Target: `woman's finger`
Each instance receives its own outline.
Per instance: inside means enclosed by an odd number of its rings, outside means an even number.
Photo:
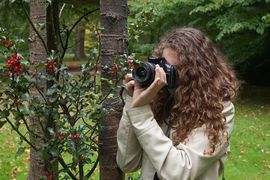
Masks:
[[[135,81],[133,80],[131,80],[125,84],[128,89],[133,89],[134,87]]]
[[[129,96],[133,96],[134,86],[135,83],[134,80],[130,80],[129,82],[125,84],[126,89],[127,93]]]
[[[124,78],[123,84],[127,84],[129,81],[133,80],[132,74],[126,74]]]
[[[156,72],[155,79],[156,81],[157,79],[158,83],[160,83],[162,86],[165,82],[165,85],[167,83],[166,78],[166,74],[164,70],[163,71],[163,67],[162,69],[159,65],[156,65],[155,74]]]

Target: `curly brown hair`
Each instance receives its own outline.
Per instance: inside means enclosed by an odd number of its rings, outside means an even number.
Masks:
[[[164,49],[168,48],[176,52],[179,62],[176,66],[178,70],[180,83],[171,96],[167,88],[163,88],[156,97],[152,105],[153,112],[157,120],[161,121],[165,119],[169,119],[169,125],[176,129],[173,134],[173,141],[174,145],[178,145],[180,142],[185,143],[193,129],[200,127],[205,124],[210,146],[207,154],[212,154],[220,143],[221,135],[226,135],[225,126],[226,123],[224,115],[222,113],[223,107],[223,103],[227,101],[232,101],[236,94],[237,88],[236,78],[232,69],[226,62],[222,53],[218,50],[210,39],[199,30],[192,28],[180,28],[175,30],[167,36],[161,40],[159,46],[155,49],[154,54],[161,57]]]

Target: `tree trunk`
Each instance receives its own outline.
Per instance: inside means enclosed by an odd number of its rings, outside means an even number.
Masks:
[[[84,49],[85,33],[85,28],[81,27],[77,27],[76,29],[75,50],[75,59],[78,60],[82,59],[86,57]]]
[[[60,33],[59,24],[60,26],[59,19],[59,1],[57,0],[52,0],[50,5],[47,8],[47,18],[46,22],[47,34],[47,43],[48,51],[50,52],[54,51],[56,52],[60,52],[60,42],[59,37]],[[58,179],[58,159],[54,157],[50,156],[45,162],[45,167],[47,171],[48,171],[52,178],[50,179],[53,180]],[[51,112],[50,114],[47,121],[45,125],[46,130],[50,128],[52,129],[56,129],[56,124],[55,119],[51,117]],[[54,83],[51,81],[47,81],[46,86],[47,84],[47,89],[51,87]],[[49,130],[45,132],[45,135],[49,140],[51,135],[50,136]],[[56,62],[59,62],[59,59],[57,59]],[[56,108],[58,107],[54,107],[52,108]]]
[[[46,62],[47,53],[43,45],[41,40],[33,29],[34,28],[30,27],[29,44],[29,48],[30,60],[32,64],[38,63],[38,62],[42,61]],[[40,158],[35,150],[31,148],[30,151],[30,163],[28,180],[37,180],[46,175],[45,164],[45,162]],[[46,6],[45,4],[46,0],[31,0],[30,3],[30,18],[33,23],[37,28],[39,24],[46,24]],[[33,116],[30,120],[30,127],[35,133],[40,135],[42,136],[44,135],[41,129],[40,125],[39,120],[34,117]],[[42,139],[40,139],[30,134],[30,140],[32,144],[36,147],[41,147],[43,143]],[[46,32],[46,28],[41,29],[43,30],[39,30],[39,33],[45,42],[46,42],[47,36]],[[36,94],[34,91],[30,91],[35,95]]]
[[[104,29],[101,34],[101,49],[100,60],[102,67],[107,66],[112,66],[114,62],[116,56],[122,54],[127,53],[127,19],[128,11],[127,0],[100,0],[101,25]],[[121,115],[121,108],[119,108],[120,105],[111,101],[114,101],[110,99],[104,103],[104,107],[109,107],[114,109],[114,111],[106,115],[104,119],[101,121],[101,125],[99,137],[99,141],[100,145],[99,149],[100,157],[100,180],[120,180],[124,178],[124,174],[118,169],[116,162],[116,153],[117,149],[116,134]],[[101,75],[106,78],[110,78],[110,74],[104,73]],[[103,89],[103,93],[109,92],[107,88]]]

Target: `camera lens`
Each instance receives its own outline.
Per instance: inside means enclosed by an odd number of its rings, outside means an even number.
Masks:
[[[154,80],[155,74],[155,65],[151,63],[147,62],[146,61],[143,65],[133,70],[132,73],[134,80],[138,82],[141,86],[146,87],[150,85]]]
[[[139,67],[136,71],[137,76],[141,79],[143,79],[147,76],[147,72],[145,68],[143,67]]]

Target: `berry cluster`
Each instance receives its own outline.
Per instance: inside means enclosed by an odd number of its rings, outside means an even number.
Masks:
[[[113,65],[111,68],[111,74],[114,75],[118,73],[125,74],[127,73],[132,69],[133,65],[133,60],[129,59],[129,60],[121,65]]]
[[[80,135],[77,133],[73,135],[74,134],[69,134],[68,138],[66,135],[66,134],[60,131],[57,131],[58,138],[61,140],[65,140],[66,138],[71,139],[77,140],[80,139]]]
[[[1,44],[7,48],[8,49],[9,49],[14,45],[14,41],[13,41],[8,38],[6,39],[0,39]]]
[[[78,140],[80,138],[79,134],[75,134],[75,135],[70,134],[68,137],[70,139]]]
[[[60,131],[57,131],[57,132],[59,139],[63,140],[66,139],[66,135]]]
[[[113,75],[117,73],[117,71],[118,71],[122,70],[122,66],[120,65],[115,65],[111,67],[111,74]]]
[[[12,54],[12,56],[10,57],[8,57],[8,61],[7,66],[8,67],[11,74],[13,74],[20,75],[23,71],[22,65],[21,62],[22,58],[21,56],[16,54]]]
[[[47,72],[53,74],[55,74],[56,70],[55,66],[56,64],[56,62],[52,60],[49,60],[47,63]]]

